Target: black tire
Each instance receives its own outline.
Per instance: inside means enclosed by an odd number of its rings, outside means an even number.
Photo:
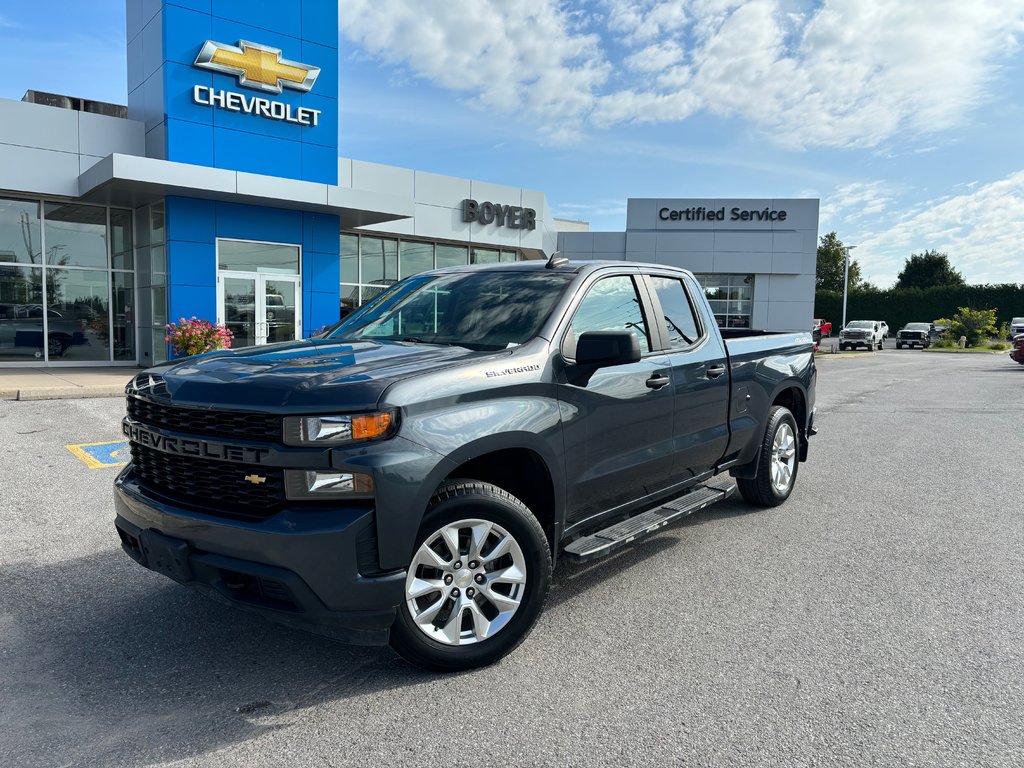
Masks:
[[[898,350],[903,348],[903,344],[899,342],[897,342],[896,345],[896,349],[898,349]]]
[[[417,553],[444,528],[463,521],[484,521],[494,524],[511,536],[522,556],[526,574],[525,583],[510,590],[520,601],[509,619],[488,638],[476,639],[474,616],[483,613],[469,604],[460,608],[459,628],[471,625],[465,632],[472,632],[475,637],[454,644],[433,639],[414,620],[409,602],[441,600],[447,605],[464,605],[453,600],[451,585],[411,600],[405,592],[390,634],[390,643],[393,649],[409,662],[430,671],[449,672],[487,666],[497,661],[515,649],[528,636],[540,614],[550,586],[552,568],[551,549],[543,529],[534,515],[520,500],[497,486],[473,480],[454,480],[443,484],[432,498],[416,539],[410,575],[418,568],[420,576],[437,579],[436,575],[423,573],[424,566],[416,564]],[[478,607],[495,607],[484,594],[489,585],[480,589],[473,601]],[[478,582],[463,587],[464,595],[456,589],[456,596],[468,601],[470,589],[476,591]],[[471,555],[469,540],[462,544],[460,535],[460,557],[467,558]],[[477,572],[485,570],[486,547],[481,547],[484,554]],[[426,567],[445,579],[444,570]],[[439,626],[433,630],[437,637],[444,637]],[[442,608],[438,616],[451,616]],[[449,546],[446,553],[455,557]],[[459,570],[459,574],[470,569],[466,567]],[[499,596],[505,593],[493,590]]]
[[[785,502],[791,494],[796,481],[799,465],[799,431],[793,414],[785,407],[775,405],[769,411],[769,416],[761,446],[755,478],[737,478],[738,491],[749,504],[765,507],[775,507]],[[773,452],[776,435],[784,425],[788,425],[793,437],[794,459],[790,476],[784,490],[777,489],[772,479]]]
[[[48,353],[51,357],[58,356],[62,356],[66,350],[70,346],[70,342],[65,336],[58,334],[51,334],[48,339]]]

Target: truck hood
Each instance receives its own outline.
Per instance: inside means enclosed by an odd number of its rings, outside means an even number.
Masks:
[[[139,377],[139,394],[159,399],[168,398],[176,404],[226,407],[239,410],[262,409],[322,410],[325,406],[334,409],[368,409],[375,406],[384,390],[394,382],[411,376],[492,356],[505,356],[509,352],[475,352],[464,347],[430,345],[414,343],[311,339],[209,353],[152,369]],[[147,386],[154,387],[152,392],[144,392]]]

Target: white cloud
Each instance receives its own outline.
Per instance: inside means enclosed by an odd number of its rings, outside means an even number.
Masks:
[[[853,182],[841,185],[822,199],[820,210],[820,228],[823,232],[844,230],[869,217],[874,217],[886,212],[894,202],[894,191],[890,183],[882,181],[872,182]]]
[[[628,0],[613,0],[607,4],[609,10],[608,27],[611,31],[622,34],[628,42],[636,44],[656,40],[666,34],[672,34],[684,29],[689,20],[686,10],[688,3],[683,0],[660,2],[656,0],[643,0],[639,2]]]
[[[391,63],[407,65],[413,72],[445,88],[470,94],[480,107],[508,113],[526,112],[556,139],[571,139],[579,125],[579,118],[591,109],[595,93],[606,80],[610,70],[601,51],[599,36],[575,31],[573,17],[550,0],[513,8],[496,0],[478,0],[472,3],[423,3],[412,0],[353,0],[344,4],[342,32],[370,53]]]
[[[679,122],[701,111],[750,122],[784,146],[873,147],[893,137],[910,137],[946,130],[959,124],[976,105],[991,98],[1000,64],[1017,48],[1017,38],[1024,29],[1024,0],[932,0],[926,3],[889,0],[827,0],[809,10],[806,0],[604,0],[597,10],[578,1],[537,0],[525,11],[494,0],[465,3],[422,2],[418,0],[351,0],[342,15],[342,32],[367,52],[448,89],[466,93],[482,108],[526,115],[550,135],[572,140],[588,122],[601,127],[624,122]]]
[[[683,59],[683,51],[679,45],[672,41],[668,41],[650,45],[628,56],[624,61],[627,68],[639,72],[659,72],[675,65]]]
[[[868,202],[885,200],[876,217],[871,223],[861,221],[862,230],[842,238],[858,245],[856,257],[868,279],[881,286],[892,284],[910,254],[931,249],[947,253],[953,266],[971,283],[1024,282],[1024,261],[1021,254],[1024,241],[1024,170],[1019,170],[999,180],[975,186],[970,192],[924,203],[898,217],[890,215],[896,207],[886,195],[884,185],[848,185],[843,205],[829,211],[830,215],[842,217],[846,206],[856,206],[861,197]],[[824,223],[826,208],[823,204],[821,217]]]

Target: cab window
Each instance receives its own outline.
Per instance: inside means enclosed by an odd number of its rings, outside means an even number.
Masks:
[[[575,357],[576,341],[582,333],[594,331],[629,330],[638,337],[641,354],[650,352],[649,329],[644,317],[638,293],[632,277],[626,276],[613,276],[601,279],[592,285],[574,315],[563,348],[565,356],[571,358]]]
[[[677,349],[689,347],[700,339],[702,334],[683,283],[680,279],[663,276],[651,276],[650,280],[659,300],[668,332],[668,339],[671,347]]]

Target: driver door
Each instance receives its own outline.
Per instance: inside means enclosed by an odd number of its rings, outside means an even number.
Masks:
[[[567,381],[558,384],[558,398],[564,405],[563,437],[567,491],[567,528],[594,516],[640,499],[671,483],[673,428],[673,405],[670,358],[652,343],[649,302],[636,274],[602,276],[590,285],[575,312],[562,341],[561,351],[567,365]],[[584,383],[573,383],[575,341],[584,331],[629,330],[638,336],[642,358],[635,363],[599,369]]]

